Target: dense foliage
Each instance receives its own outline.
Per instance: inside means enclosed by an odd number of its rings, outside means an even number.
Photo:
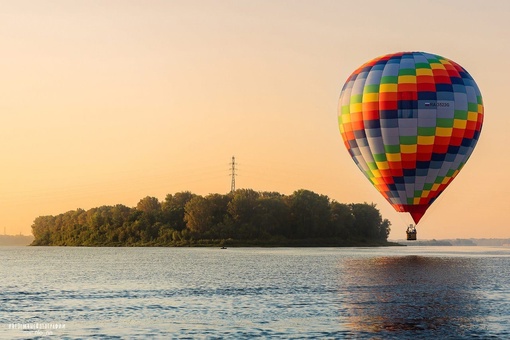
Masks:
[[[274,192],[259,192],[249,189],[241,189],[229,194],[211,194],[204,197],[187,192],[168,194],[163,202],[154,197],[146,197],[140,200],[136,207],[132,208],[120,204],[113,206],[103,206],[87,210],[79,209],[54,216],[40,216],[35,219],[32,227],[34,238],[33,245],[78,246],[165,246],[249,244],[268,245],[347,245],[357,242],[386,242],[390,229],[390,222],[382,217],[374,204],[341,204],[322,195],[306,190],[299,190],[290,195],[284,195]]]

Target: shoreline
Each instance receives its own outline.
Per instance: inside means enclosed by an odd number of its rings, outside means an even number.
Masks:
[[[148,243],[125,244],[121,243],[87,244],[67,244],[45,245],[30,244],[27,246],[40,247],[167,247],[172,248],[193,247],[197,248],[216,247],[230,247],[234,248],[249,247],[275,248],[279,247],[288,248],[300,248],[307,247],[311,248],[340,247],[378,247],[407,246],[400,243],[385,241],[369,241],[363,240],[349,241],[334,239],[329,240],[319,239],[274,240],[238,240],[229,239],[225,240],[202,240],[182,241],[168,244]]]

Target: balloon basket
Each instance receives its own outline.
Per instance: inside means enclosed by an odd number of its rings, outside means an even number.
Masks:
[[[415,226],[411,224],[407,229],[406,233],[407,235],[407,240],[411,241],[413,240],[417,240],[417,233],[416,228]]]

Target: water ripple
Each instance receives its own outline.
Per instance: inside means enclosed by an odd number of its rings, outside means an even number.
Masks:
[[[505,338],[510,338],[510,258],[508,251],[499,249],[460,251],[427,248],[424,255],[411,254],[409,249],[234,249],[220,252],[213,249],[121,248],[0,248],[0,254],[5,261],[0,279],[0,338],[45,338],[40,334],[31,334],[30,330],[8,329],[11,324],[65,324],[65,329],[55,329],[52,334],[64,339],[127,338],[238,339],[256,337],[266,338],[353,339]]]

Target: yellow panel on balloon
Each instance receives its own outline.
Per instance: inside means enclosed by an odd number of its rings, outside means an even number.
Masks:
[[[380,87],[380,92],[397,92],[398,85],[396,84],[381,84]]]
[[[417,139],[417,144],[420,145],[432,145],[434,144],[435,136],[418,136]]]
[[[417,151],[417,145],[400,145],[401,151],[403,153],[408,153],[408,154],[412,153],[416,153]]]
[[[450,137],[452,134],[452,128],[436,127],[436,136],[446,137]]]
[[[420,68],[416,69],[416,75],[419,76],[433,76],[433,73],[431,69],[425,68]]]
[[[459,129],[465,129],[467,125],[467,121],[463,119],[454,119],[454,122],[453,127]]]
[[[401,161],[401,154],[399,153],[386,153],[386,157],[388,161],[393,162],[397,162]]]
[[[381,170],[385,170],[389,169],[389,166],[387,161],[382,161],[384,162],[376,162],[377,166],[377,168]]]
[[[431,69],[445,69],[444,65],[439,63],[431,63],[430,65]]]
[[[478,112],[473,112],[469,111],[468,113],[468,117],[467,117],[469,121],[477,121],[478,117]]]
[[[377,93],[365,93],[363,96],[363,102],[377,102],[379,99],[379,94]]]
[[[350,112],[352,113],[361,112],[362,110],[362,103],[354,103],[356,104],[351,104],[350,107]]]
[[[416,76],[409,75],[405,75],[403,76],[399,76],[398,79],[399,84],[415,84],[416,82]]]

